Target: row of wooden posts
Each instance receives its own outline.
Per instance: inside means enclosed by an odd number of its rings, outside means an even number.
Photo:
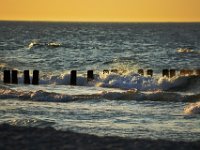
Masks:
[[[180,71],[180,76],[181,76],[190,75],[188,76],[195,75],[200,76],[200,69],[194,70],[189,70],[183,69],[181,70]],[[162,72],[162,76],[164,77],[166,76],[168,78],[174,78],[172,77],[176,76],[176,70],[174,69],[163,69]],[[146,72],[147,77],[148,76],[151,76],[152,78],[153,74],[153,70],[152,69],[148,69]],[[138,75],[139,74],[143,76],[145,75],[145,71],[143,69],[139,69],[138,71]],[[103,73],[107,73],[112,72],[118,73],[118,70],[115,69],[110,71],[108,70],[104,70]]]
[[[18,71],[16,70],[11,70],[13,71],[8,70],[4,70],[4,74],[3,81],[5,84],[10,84],[10,83],[14,84],[18,84]],[[24,76],[24,84],[29,84],[38,85],[39,83],[39,70],[33,70],[32,82],[30,78],[30,74],[29,70],[24,70],[23,74]],[[162,72],[163,77],[165,76],[169,78],[176,76],[176,70],[174,69],[164,69]],[[180,74],[181,76],[188,75],[193,75],[194,73],[199,76],[200,76],[200,69],[199,69],[194,72],[194,70],[180,70]],[[77,83],[77,72],[76,70],[72,70],[70,76],[70,85],[76,85]],[[93,70],[88,70],[87,73],[87,80],[88,82],[93,80],[94,78],[94,74]],[[108,74],[111,72],[118,73],[118,71],[119,70],[115,69],[110,71],[108,70],[103,70],[103,74]],[[150,69],[146,71],[146,75],[152,77],[153,75],[153,70]],[[140,75],[144,76],[145,73],[143,69],[139,69],[138,72]]]
[[[3,82],[7,84],[13,83],[11,84],[18,84],[18,71],[16,70],[12,70],[12,72],[11,74],[10,70],[4,70],[4,75]],[[39,71],[37,70],[33,70],[33,73],[32,82],[31,82],[29,70],[24,70],[23,74],[24,76],[24,84],[28,84],[32,83],[34,85],[38,85],[39,83]]]
[[[4,70],[4,74],[3,81],[5,84],[18,84],[18,71],[16,70],[11,70],[13,71],[8,70]],[[23,74],[24,78],[24,84],[29,84],[38,85],[39,83],[39,70],[33,70],[33,73],[32,80],[31,82],[30,74],[29,70],[24,70]],[[70,78],[71,76],[70,81],[70,85],[76,85],[77,83],[77,72],[76,70],[72,70],[71,73]],[[87,81],[90,81],[94,79],[94,75],[93,70],[88,70],[87,73]]]

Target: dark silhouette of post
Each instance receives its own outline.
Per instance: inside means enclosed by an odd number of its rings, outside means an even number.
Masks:
[[[32,83],[34,85],[38,85],[39,83],[39,70],[33,70],[33,74]]]
[[[118,73],[118,70],[116,69],[112,69],[111,72],[116,73]]]
[[[4,70],[4,76],[3,80],[5,84],[9,84],[11,82],[10,79],[11,81],[10,76],[10,70]]]
[[[94,75],[93,70],[88,70],[87,73],[87,80],[88,82],[94,80]]]
[[[148,70],[147,71],[147,75],[152,77],[153,75],[153,71],[154,70],[150,69]]]
[[[169,70],[167,69],[163,69],[162,74],[163,77],[165,77],[165,76],[169,78]]]
[[[172,77],[176,76],[176,70],[174,69],[170,69],[170,78],[174,78]]]
[[[187,73],[186,72],[183,68],[181,71],[180,69],[180,75],[183,76]]]
[[[103,70],[103,74],[109,74],[109,70]]]
[[[144,70],[143,69],[139,69],[138,71],[138,75],[139,74],[143,76],[144,74]]]
[[[193,70],[185,70],[185,73],[190,76],[193,75]]]
[[[199,76],[200,76],[200,69],[197,69],[196,71],[196,75]]]
[[[18,84],[18,71],[16,70],[12,70],[12,84]]]
[[[189,76],[193,74],[193,70],[187,70],[183,69],[181,70],[180,71],[180,75],[182,76],[189,75]]]
[[[76,70],[72,70],[71,72],[70,81],[70,85],[76,85],[77,75],[77,71]]]
[[[24,70],[24,84],[30,84],[30,77],[29,70]]]

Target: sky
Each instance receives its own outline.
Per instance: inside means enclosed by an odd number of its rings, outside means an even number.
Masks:
[[[115,22],[200,22],[200,0],[0,0],[0,20],[18,20],[41,21],[92,21]]]

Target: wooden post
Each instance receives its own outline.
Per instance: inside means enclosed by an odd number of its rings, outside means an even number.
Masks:
[[[32,83],[34,85],[38,85],[39,83],[39,70],[33,70],[33,74]]]
[[[190,76],[193,75],[193,70],[185,70],[185,73]]]
[[[153,71],[154,70],[150,69],[148,70],[147,71],[147,75],[152,77],[153,75]]]
[[[71,72],[70,85],[76,85],[77,75],[77,71],[76,70],[72,70]]]
[[[196,75],[199,76],[200,76],[200,69],[197,69],[196,71]]]
[[[170,69],[170,78],[174,78],[172,77],[176,76],[176,70],[174,69]]]
[[[116,73],[118,73],[118,70],[116,69],[112,69],[111,72]]]
[[[9,84],[11,82],[10,79],[10,70],[4,70],[4,76],[3,80],[5,84]]]
[[[144,70],[143,69],[139,69],[138,71],[138,75],[139,74],[143,76],[144,74]]]
[[[88,70],[87,73],[87,80],[88,82],[94,80],[94,77],[93,70]]]
[[[18,71],[16,70],[12,70],[12,84],[18,84]]]
[[[189,75],[189,76],[193,74],[193,70],[187,70],[183,69],[181,70],[180,71],[180,75],[182,76]]]
[[[29,70],[24,70],[24,84],[30,84],[30,79]]]
[[[185,70],[183,69],[181,70],[180,71],[180,75],[183,76],[185,75]]]
[[[163,69],[162,74],[164,78],[165,76],[169,78],[169,70],[167,69]]]

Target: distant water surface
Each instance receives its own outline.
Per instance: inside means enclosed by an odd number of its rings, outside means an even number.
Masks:
[[[47,71],[79,69],[77,70],[94,69],[105,69],[113,67],[125,67],[132,70],[134,67],[147,68],[151,68],[157,71],[164,68],[200,68],[200,62],[199,58],[200,48],[200,23],[132,23],[125,24],[121,23],[113,24],[115,23],[58,23],[12,22],[0,22],[0,39],[1,63],[5,63],[21,69],[36,69],[39,67],[43,67],[40,69]],[[36,47],[32,49],[28,49],[28,45],[34,41],[41,43],[57,42],[61,44],[61,46],[56,48],[50,48],[46,46]],[[176,52],[177,48],[185,48],[192,49],[195,53],[182,54]]]

